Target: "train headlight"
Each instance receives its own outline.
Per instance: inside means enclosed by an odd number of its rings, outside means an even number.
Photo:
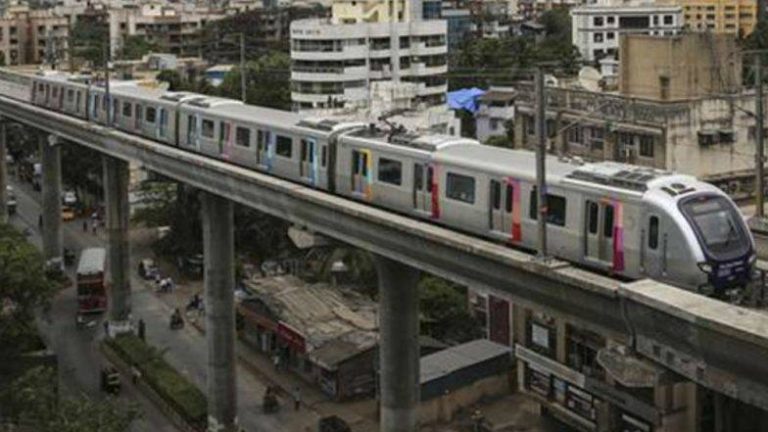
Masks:
[[[702,263],[698,263],[698,266],[703,272],[708,273],[708,274],[712,272],[712,267],[709,263],[705,262],[700,262]]]

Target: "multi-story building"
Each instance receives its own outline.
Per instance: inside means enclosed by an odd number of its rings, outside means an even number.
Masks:
[[[416,83],[418,87],[416,101],[432,105],[441,103],[445,98],[447,65],[446,22],[441,20],[421,21],[421,2],[406,0],[393,3],[375,0],[367,2],[345,2],[333,5],[333,16],[329,19],[298,20],[291,23],[291,50],[292,68],[291,73],[292,99],[295,109],[332,108],[367,105],[371,81],[389,80]]]
[[[54,65],[68,60],[68,41],[69,29],[67,19],[56,15],[48,10],[31,10],[27,5],[16,3],[7,7],[4,14],[0,19],[0,63],[10,65],[49,63]]]
[[[508,124],[513,121],[515,113],[515,108],[514,103],[516,92],[514,88],[508,87],[492,87],[491,86],[486,93],[478,98],[478,110],[475,114],[476,126],[476,136],[479,141],[485,142],[490,138],[494,136],[509,136]]]
[[[682,7],[673,5],[659,5],[651,3],[604,3],[581,6],[571,9],[572,27],[572,42],[579,50],[584,60],[592,62],[597,61],[606,56],[615,56],[618,52],[620,34],[642,34],[664,36],[678,34],[682,29]]]
[[[749,35],[757,25],[757,2],[753,0],[667,0],[668,4],[675,4],[683,7],[685,28],[695,31],[732,34],[741,37]]]

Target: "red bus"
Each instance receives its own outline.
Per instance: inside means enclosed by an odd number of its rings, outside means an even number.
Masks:
[[[107,309],[106,278],[105,266],[106,264],[106,252],[104,248],[89,248],[82,250],[77,270],[77,290],[78,312],[80,314],[103,312]]]

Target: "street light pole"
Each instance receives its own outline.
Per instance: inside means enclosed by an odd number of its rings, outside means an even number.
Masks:
[[[536,124],[536,134],[537,138],[536,153],[536,177],[538,216],[537,220],[538,224],[538,252],[537,257],[540,259],[547,259],[547,215],[546,172],[545,162],[546,154],[546,120],[545,116],[546,110],[545,88],[543,71],[540,67],[536,69],[535,82]]]
[[[240,49],[240,65],[241,87],[241,99],[244,104],[246,101],[246,81],[245,58],[245,52],[244,33],[239,33]]]

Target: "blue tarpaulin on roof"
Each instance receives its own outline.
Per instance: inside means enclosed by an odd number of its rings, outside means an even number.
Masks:
[[[462,89],[447,93],[447,101],[450,109],[464,109],[474,114],[477,110],[477,98],[483,95],[487,91],[473,87],[469,89]]]

